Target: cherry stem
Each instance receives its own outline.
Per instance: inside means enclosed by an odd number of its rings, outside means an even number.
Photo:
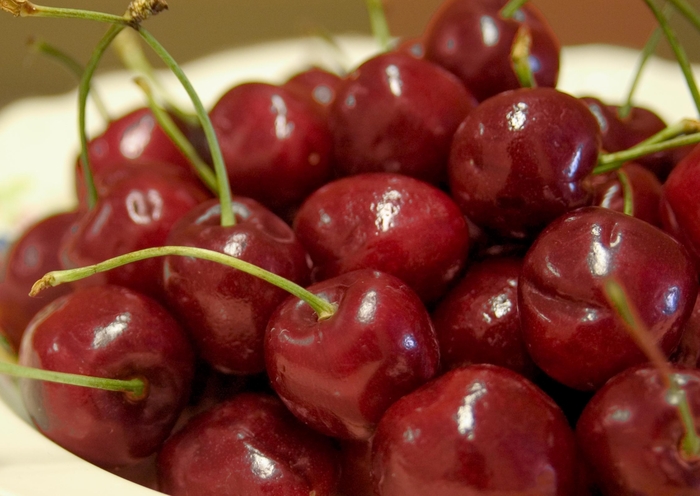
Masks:
[[[144,93],[147,99],[149,107],[159,125],[170,139],[187,158],[202,181],[213,193],[217,193],[217,180],[210,168],[201,158],[193,146],[175,123],[168,113],[156,103],[151,86],[145,78],[141,77],[135,77],[134,81]]]
[[[513,17],[516,13],[528,0],[511,0],[501,9],[500,13],[501,17],[505,18],[509,18]]]
[[[388,51],[391,47],[391,37],[383,5],[382,0],[365,0],[370,20],[372,32],[374,37],[383,51]]]
[[[691,67],[686,53],[669,23],[667,18],[655,3],[654,0],[644,0],[647,5],[652,12],[663,31],[668,42],[675,55],[686,81],[689,90],[694,101],[699,114],[700,114],[700,92],[697,87]],[[672,0],[675,7],[679,0]]]
[[[700,31],[700,15],[692,6],[692,5],[685,0],[667,0],[692,24],[693,24],[696,29]]]
[[[119,57],[123,65],[128,69],[140,76],[144,76],[160,99],[164,102],[167,109],[176,116],[183,121],[193,125],[199,122],[196,116],[182,110],[174,102],[174,100],[161,83],[152,66],[144,54],[140,41],[140,37],[134,30],[124,30],[114,41],[112,45]]]
[[[67,373],[34,368],[23,366],[18,364],[0,361],[0,373],[2,374],[21,378],[39,380],[62,384],[93,388],[97,389],[127,393],[133,399],[141,399],[146,396],[147,388],[144,380],[137,378],[127,380],[111,379]]]
[[[681,443],[681,450],[688,458],[700,455],[700,438],[697,433],[693,414],[684,391],[679,385],[677,378],[662,352],[652,338],[650,333],[640,316],[636,308],[631,304],[623,287],[611,277],[604,283],[604,292],[608,301],[622,319],[629,334],[660,374],[669,393],[669,402],[676,406],[679,417],[684,427],[685,433]]]
[[[214,262],[237,269],[274,285],[286,291],[307,303],[315,312],[320,320],[324,320],[332,316],[336,310],[336,305],[312,293],[306,289],[280,276],[250,263],[216,251],[193,247],[177,246],[163,246],[140,250],[106,260],[97,264],[74,269],[55,271],[49,272],[34,284],[29,294],[35,296],[44,289],[62,284],[79,280],[97,273],[104,272],[131,263],[151,258],[173,255],[195,258]]]
[[[55,46],[45,41],[32,38],[28,41],[28,45],[35,51],[52,59],[75,76],[80,81],[84,72],[82,65],[75,59]],[[104,120],[108,122],[112,120],[103,100],[95,89],[91,87],[91,97],[98,111]]]
[[[179,80],[194,105],[196,114],[206,137],[210,150],[218,184],[218,194],[221,205],[221,223],[223,227],[233,226],[236,222],[231,205],[232,201],[228,177],[222,153],[213,126],[206,110],[193,86],[178,64],[162,45],[146,30],[138,24],[134,28]]]
[[[627,150],[606,154],[600,154],[598,164],[592,171],[593,174],[599,174],[616,170],[626,162],[651,154],[673,148],[700,143],[700,131],[692,134],[650,144],[641,143]]]
[[[76,9],[58,8],[50,7],[34,4],[26,0],[0,0],[0,8],[16,16],[27,17],[71,18],[74,19],[85,19],[112,24],[120,24],[124,26],[129,25],[132,20],[126,17],[98,12]]]
[[[627,173],[622,169],[617,169],[617,176],[621,186],[623,198],[623,213],[630,216],[634,216],[633,189]]]
[[[81,154],[82,170],[87,190],[87,196],[88,208],[92,209],[97,202],[98,196],[96,187],[90,164],[88,149],[88,141],[86,129],[86,108],[87,100],[90,89],[92,77],[102,57],[109,46],[116,36],[123,30],[125,26],[116,24],[111,26],[107,32],[99,42],[84,70],[79,86],[78,116],[79,126],[79,133],[81,145]]]
[[[663,34],[662,28],[657,26],[645,44],[639,58],[635,72],[629,88],[625,104],[618,109],[618,116],[623,119],[627,117],[631,111],[633,105],[632,101],[640,80],[644,68],[656,49],[660,41]],[[663,12],[668,20],[672,12],[668,6]]]
[[[522,87],[527,88],[533,88],[537,87],[530,63],[530,59],[532,40],[530,28],[526,25],[522,24],[517,31],[511,50],[511,59],[515,73]]]

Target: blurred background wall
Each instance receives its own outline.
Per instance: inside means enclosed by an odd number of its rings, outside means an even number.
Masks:
[[[184,62],[214,51],[266,40],[305,35],[314,32],[344,33],[349,32],[370,33],[363,0],[169,0],[170,10],[146,22],[147,26],[179,61]],[[75,87],[75,81],[64,69],[27,49],[26,40],[33,36],[47,41],[65,50],[81,61],[86,61],[94,45],[106,29],[104,25],[85,21],[30,18],[15,18],[0,11],[0,107],[19,97],[61,93]],[[546,16],[563,44],[610,43],[638,48],[642,46],[656,24],[642,0],[531,0]],[[392,33],[397,36],[419,36],[442,0],[384,0]],[[122,13],[129,0],[43,0],[43,5],[98,9],[113,13]],[[677,15],[673,21],[692,59],[700,62],[700,33],[696,33]],[[119,66],[116,58],[110,55],[101,66],[101,71]],[[670,57],[668,46],[660,47],[660,53]],[[700,0],[690,0],[699,9]]]

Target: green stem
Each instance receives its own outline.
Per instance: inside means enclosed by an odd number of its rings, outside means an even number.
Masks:
[[[626,215],[633,216],[634,212],[633,191],[632,186],[629,180],[627,173],[621,169],[617,169],[617,176],[621,186],[623,198],[623,211]]]
[[[379,45],[383,51],[388,51],[391,47],[391,39],[390,32],[383,7],[382,0],[365,0],[370,20],[372,32]]]
[[[170,139],[187,158],[202,181],[213,193],[217,193],[217,181],[215,176],[208,165],[201,158],[193,146],[175,123],[168,113],[157,104],[154,98],[152,90],[146,79],[137,76],[134,80],[138,86],[142,89],[147,99],[149,107],[159,125]]]
[[[102,378],[33,368],[11,363],[0,361],[0,374],[21,378],[39,380],[62,384],[86,387],[97,389],[127,393],[134,399],[140,399],[144,397],[147,389],[146,384],[142,379],[135,378],[130,380],[123,380]]]
[[[532,38],[528,25],[522,24],[517,31],[511,50],[511,58],[513,65],[514,71],[520,83],[521,87],[528,88],[533,88],[537,87],[530,63],[530,59]]]
[[[618,282],[611,278],[604,282],[604,292],[608,301],[616,312],[622,319],[629,334],[660,374],[667,388],[673,403],[677,408],[678,416],[684,427],[685,433],[680,447],[683,454],[689,458],[697,457],[700,453],[700,438],[697,433],[693,414],[685,393],[681,388],[672,369],[662,352],[652,338],[650,332],[629,300],[624,289]]]
[[[86,129],[86,106],[92,78],[97,67],[102,57],[112,41],[123,30],[125,26],[121,25],[112,25],[97,45],[83,73],[79,87],[79,131],[81,146],[81,154],[82,170],[88,193],[88,207],[92,208],[97,201],[97,191],[91,169],[90,165],[88,149],[88,141]]]
[[[593,174],[599,174],[616,170],[624,163],[651,154],[669,149],[687,145],[700,143],[700,133],[694,133],[687,136],[682,136],[662,142],[649,145],[637,145],[627,150],[613,153],[601,154],[598,161],[598,165],[592,171]]]
[[[109,14],[78,9],[58,8],[51,7],[34,4],[28,1],[4,0],[0,2],[0,8],[11,13],[16,16],[27,17],[69,18],[91,20],[116,25],[121,25],[126,26],[130,24],[131,20],[123,16]]]
[[[60,65],[65,68],[75,76],[80,81],[85,70],[78,61],[63,51],[52,45],[42,40],[31,40],[29,44],[36,51],[55,60]],[[91,87],[91,97],[99,113],[106,122],[112,121],[110,117],[103,100],[93,87]]]
[[[518,10],[525,4],[526,4],[528,0],[511,0],[501,9],[500,13],[501,17],[505,18],[509,18],[513,17]]]
[[[68,282],[76,281],[97,273],[104,272],[131,263],[151,258],[173,255],[195,258],[214,262],[237,269],[261,279],[286,291],[307,303],[316,313],[320,320],[328,318],[334,314],[336,309],[335,305],[292,282],[278,275],[239,259],[219,252],[195,247],[173,246],[159,247],[144,249],[113,258],[94,265],[74,269],[49,272],[33,285],[30,295],[34,296],[44,289]]]
[[[692,6],[687,0],[669,0],[672,5],[700,32],[700,15]]]
[[[700,115],[700,92],[697,87],[691,67],[686,53],[677,38],[666,17],[653,0],[644,0],[645,2],[656,18],[660,26],[663,30],[668,42],[675,55],[686,81],[689,90],[695,103],[697,111]]]
[[[178,64],[159,42],[146,30],[141,26],[134,27],[146,42],[163,61],[178,79],[186,91],[192,102],[208,142],[217,179],[219,199],[221,206],[221,225],[225,227],[235,225],[235,218],[231,205],[231,195],[227,172],[221,150],[209,116],[193,86]]]
[[[657,27],[647,41],[640,55],[634,75],[628,91],[627,98],[625,104],[618,109],[618,116],[623,119],[628,116],[633,106],[633,98],[639,83],[644,68],[650,58],[656,50],[663,34],[661,27]],[[667,20],[672,13],[668,7],[664,11]]]

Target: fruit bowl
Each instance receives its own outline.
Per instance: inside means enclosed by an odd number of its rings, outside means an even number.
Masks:
[[[76,118],[76,92],[57,97],[29,99],[13,103],[0,112],[0,250],[27,225],[49,213],[72,207],[73,201],[72,169],[78,149]],[[123,495],[158,494],[95,467],[48,441],[31,426],[13,381],[0,376],[0,495],[27,496],[51,494],[78,496],[92,494]],[[309,39],[293,39],[242,48],[214,55],[186,65],[184,69],[201,95],[205,106],[210,107],[225,89],[236,83],[253,80],[280,82],[299,69],[312,64],[322,64],[333,55],[320,41]],[[614,103],[624,98],[638,58],[637,51],[611,46],[589,45],[563,48],[559,89],[578,96],[589,95]],[[693,105],[680,71],[674,62],[652,58],[644,73],[635,102],[653,109],[670,124],[693,114]],[[141,95],[126,73],[113,73],[99,77],[95,83],[103,95],[108,95],[107,105],[115,115],[135,107],[142,101]],[[377,50],[375,43],[370,38],[344,36],[337,40],[347,58],[349,68]],[[94,135],[100,128],[100,117],[89,107],[89,133]],[[163,81],[172,92],[179,96],[177,82],[164,74]]]

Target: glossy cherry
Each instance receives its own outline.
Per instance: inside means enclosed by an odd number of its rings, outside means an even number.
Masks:
[[[631,366],[647,360],[628,333],[620,317],[607,301],[604,292],[604,284],[610,277],[622,284],[632,305],[639,310],[642,319],[652,334],[654,340],[668,357],[680,341],[682,328],[689,316],[697,294],[697,276],[686,250],[674,239],[644,221],[605,208],[589,207],[572,212],[556,220],[539,236],[526,255],[519,286],[519,307],[527,349],[537,365],[551,377],[572,388],[583,390],[597,390],[612,376]]]
[[[327,114],[336,97],[336,89],[341,81],[341,77],[333,73],[317,67],[312,67],[294,75],[283,84],[283,88],[289,90],[299,97],[308,101],[318,108],[322,113]]]
[[[531,68],[538,86],[555,87],[559,70],[559,42],[544,18],[532,4],[523,5],[512,19],[505,19],[498,13],[508,0],[451,0],[445,2],[431,20],[424,35],[425,58],[445,67],[459,77],[468,89],[481,101],[506,90],[521,88],[513,69],[510,55],[516,34],[521,25],[527,26],[531,32],[532,44],[530,60]]]
[[[551,399],[526,379],[510,370],[490,365],[473,365],[452,370],[396,402],[382,418],[372,443],[373,457],[373,476],[377,493],[383,496],[448,496],[472,494],[542,494],[568,496],[577,495],[578,465],[574,435],[561,411]]]
[[[236,194],[255,199],[278,214],[301,203],[308,194],[329,180],[331,174],[332,142],[325,119],[307,100],[301,99],[285,88],[263,83],[249,83],[237,86],[226,92],[210,111],[210,117],[220,143],[232,190]]]
[[[698,273],[700,273],[700,201],[698,201],[698,191],[700,191],[700,147],[696,147],[693,152],[680,162],[673,170],[664,184],[661,203],[661,214],[664,228],[683,244],[688,250],[696,263]]]
[[[321,321],[309,305],[295,298],[287,299],[271,317],[265,337],[265,356],[268,374],[273,387],[289,409],[306,424],[327,435],[351,439],[367,440],[372,434],[383,413],[393,402],[431,379],[437,371],[439,363],[439,348],[433,327],[425,307],[409,287],[394,276],[370,270],[358,270],[312,285],[310,291],[337,305],[336,313]]]
[[[370,172],[387,172],[404,174],[435,184],[446,181],[446,166],[452,137],[459,124],[476,105],[476,101],[455,76],[433,63],[399,52],[389,52],[373,57],[362,64],[338,85],[336,98],[330,112],[329,121],[333,136],[336,158],[335,169],[338,175],[344,176]]]
[[[640,366],[625,371],[611,379],[591,400],[584,410],[576,428],[577,440],[587,462],[592,469],[595,481],[605,495],[691,496],[700,492],[700,458],[686,456],[681,453],[680,446],[685,430],[678,416],[678,407],[669,400],[669,392],[661,378],[660,373],[649,366]],[[697,370],[681,369],[676,372],[694,415],[695,425],[700,421],[700,374]]]
[[[294,221],[294,230],[314,262],[314,280],[321,280],[361,268],[376,269],[398,277],[408,284],[425,301],[435,301],[445,292],[449,284],[459,275],[468,254],[469,236],[467,225],[459,209],[445,193],[427,183],[399,174],[377,173],[349,177],[332,182],[313,193],[300,208]]]
[[[172,496],[202,496],[207,495],[228,496],[332,496],[338,482],[339,470],[337,451],[328,439],[309,429],[297,421],[277,398],[268,395],[245,393],[217,405],[193,419],[166,443],[158,458],[160,489]]]
[[[166,257],[163,283],[169,304],[189,329],[201,356],[219,371],[231,374],[255,374],[264,371],[263,343],[265,330],[271,314],[288,295],[285,291],[255,277],[217,263],[186,257]],[[221,206],[216,199],[203,203],[188,213],[174,225],[165,243],[170,245],[199,247],[221,252],[251,263],[301,285],[307,284],[309,279],[309,262],[306,252],[290,227],[279,218],[256,201],[239,197],[231,205],[236,218],[235,226],[221,227]]]
[[[535,378],[536,367],[527,353],[521,330],[517,287],[522,265],[522,258],[493,258],[471,265],[464,277],[441,301],[432,316],[440,345],[442,366],[449,370],[463,365],[488,363],[509,368],[529,378]]]
[[[70,292],[70,286],[60,286],[51,288],[34,298],[27,296],[34,283],[49,271],[60,269],[58,254],[58,243],[79,216],[78,212],[66,212],[48,217],[29,227],[18,240],[14,242],[4,259],[0,281],[0,333],[8,339],[12,347],[17,350],[26,327],[31,318],[44,306],[56,298]]]
[[[147,384],[145,398],[135,398],[123,393],[23,379],[21,385],[23,400],[29,414],[39,430],[55,442],[91,462],[109,469],[138,462],[156,451],[168,435],[188,397],[193,370],[194,356],[187,336],[174,319],[153,300],[126,288],[105,285],[79,290],[53,301],[30,322],[21,345],[19,357],[20,364],[43,369],[107,378],[124,379],[142,378]]]
[[[142,168],[112,186],[109,194],[99,199],[96,205],[80,219],[75,228],[62,240],[60,260],[63,268],[68,269],[94,264],[135,250],[163,245],[170,230],[176,221],[194,207],[210,197],[204,190],[180,179],[175,175],[169,175],[146,168]],[[109,283],[126,286],[162,300],[163,296],[162,281],[163,258],[154,258],[121,267],[74,283],[79,286]]]
[[[502,93],[482,103],[461,124],[454,137],[449,164],[450,192],[467,217],[482,228],[508,238],[530,238],[558,216],[570,210],[590,204],[594,198],[585,181],[597,163],[600,146],[600,131],[596,119],[582,102],[564,93],[548,88],[518,90]]]

